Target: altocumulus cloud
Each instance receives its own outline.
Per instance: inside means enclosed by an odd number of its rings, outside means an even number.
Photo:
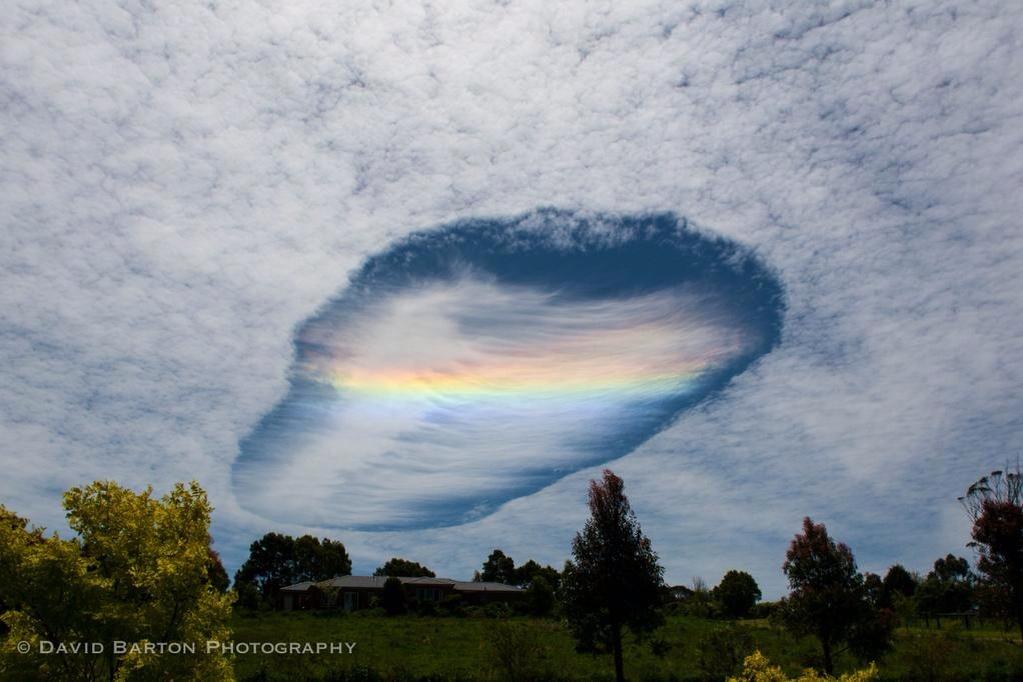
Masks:
[[[1003,2],[677,3],[654,1],[631,3],[391,3],[118,3],[12,2],[0,18],[0,305],[2,501],[43,523],[60,526],[59,490],[101,476],[139,485],[198,477],[218,508],[214,536],[231,564],[269,523],[238,495],[247,453],[239,447],[292,391],[294,342],[372,254],[383,254],[414,232],[458,219],[520,215],[542,205],[617,215],[674,212],[751,251],[775,269],[787,296],[780,344],[707,399],[615,463],[674,581],[748,567],[772,595],[782,588],[778,563],[801,514],[812,513],[853,546],[864,567],[881,571],[895,558],[921,569],[940,552],[963,552],[964,526],[953,499],[966,482],[1020,450],[1023,258],[1018,216],[1023,214],[1021,7]],[[558,563],[585,512],[583,494],[593,463],[580,456],[557,482],[504,503],[484,518],[451,528],[329,532],[346,519],[277,521],[275,530],[339,534],[364,570],[393,553],[411,554],[443,573],[465,576],[492,546]],[[540,347],[528,336],[560,323],[586,328],[613,309],[578,299],[553,318],[543,290],[509,301],[506,288],[468,272],[424,290],[434,312],[456,305],[470,325],[491,309],[533,320],[505,341],[522,352]],[[414,298],[399,293],[366,307],[339,347],[352,350],[371,386],[383,366],[365,352]],[[430,339],[461,345],[431,345],[443,362],[489,361],[496,344],[439,327]],[[707,335],[729,328],[710,301],[682,308],[707,322]],[[673,322],[652,290],[632,320]],[[612,348],[598,339],[594,356]]]

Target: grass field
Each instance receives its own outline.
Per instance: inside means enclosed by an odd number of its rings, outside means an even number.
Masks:
[[[590,680],[613,679],[610,657],[576,653],[567,630],[557,621],[521,617],[504,619],[404,616],[391,618],[371,613],[265,613],[235,615],[234,642],[356,642],[352,654],[237,654],[235,664],[238,680],[518,680],[541,679]],[[630,680],[691,680],[722,679],[743,652],[754,646],[791,674],[817,663],[817,646],[812,639],[797,639],[763,621],[746,621],[736,624],[673,615],[648,643],[629,642],[625,653],[626,673]],[[1023,649],[1012,642],[1013,633],[991,626],[966,630],[949,625],[942,631],[906,627],[898,632],[894,651],[878,662],[884,680],[1023,680]],[[839,656],[838,667],[847,670],[856,667],[854,659]]]

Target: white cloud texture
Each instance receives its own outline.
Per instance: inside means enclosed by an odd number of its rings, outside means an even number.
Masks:
[[[212,492],[218,545],[234,563],[266,524],[238,507],[229,478],[239,441],[286,392],[294,328],[339,290],[362,259],[410,232],[457,218],[516,214],[541,206],[620,212],[671,210],[754,249],[780,273],[789,302],[782,344],[720,396],[614,465],[675,582],[748,567],[771,595],[783,589],[779,563],[802,514],[811,514],[852,545],[863,566],[878,571],[897,559],[919,569],[946,551],[966,552],[953,498],[973,479],[1021,451],[1023,199],[1022,9],[1007,2],[676,3],[650,2],[280,3],[10,2],[0,17],[0,407],[2,502],[42,523],[60,525],[59,490],[101,476],[160,489],[195,476]],[[590,469],[455,531],[343,534],[359,568],[398,552],[463,577],[497,544],[516,557],[561,561],[584,514],[584,487]]]

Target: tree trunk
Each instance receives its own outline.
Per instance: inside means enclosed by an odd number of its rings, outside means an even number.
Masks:
[[[621,626],[615,624],[612,628],[612,642],[615,670],[616,682],[625,682],[622,649],[622,639]]]
[[[833,674],[833,669],[832,648],[830,638],[822,636],[821,641],[823,652],[823,658],[824,670],[827,675],[832,676]]]

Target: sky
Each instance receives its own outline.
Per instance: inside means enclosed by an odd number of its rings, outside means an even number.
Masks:
[[[851,546],[863,570],[882,571],[897,561],[920,571],[948,552],[969,556],[966,518],[955,499],[973,480],[1019,455],[1023,441],[1023,124],[1023,8],[1012,2],[484,2],[15,2],[0,17],[0,502],[48,528],[62,529],[61,491],[101,477],[163,493],[176,481],[198,479],[214,503],[214,544],[233,571],[253,540],[269,530],[341,538],[361,573],[396,555],[423,562],[442,575],[467,578],[493,548],[560,566],[586,516],[586,484],[607,465],[624,478],[627,493],[673,584],[748,569],[770,597],[784,592],[784,549],[806,514]],[[732,279],[671,274],[702,272],[687,243],[718,245],[721,269],[752,265]],[[742,297],[751,276],[778,292],[765,308]],[[653,215],[674,226],[655,245],[638,226]],[[391,256],[433,263],[415,274]],[[678,269],[658,264],[676,253]]]

